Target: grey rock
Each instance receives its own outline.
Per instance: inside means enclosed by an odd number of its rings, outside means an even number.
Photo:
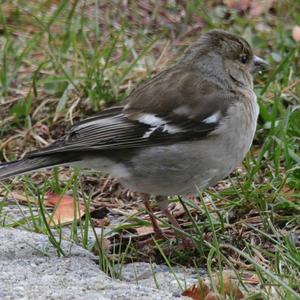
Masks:
[[[121,274],[122,280],[112,279],[99,269],[99,267],[95,262],[95,256],[85,249],[66,241],[62,241],[61,246],[68,256],[58,257],[55,249],[49,242],[47,236],[16,229],[0,228],[0,300],[32,300],[52,299],[59,300],[77,300],[85,299],[94,300],[115,299],[134,300],[140,299],[144,300],[175,299],[191,299],[180,296],[181,292],[174,276],[165,267],[146,264],[135,264],[125,265]],[[176,273],[182,283],[197,281],[190,271],[183,269]],[[156,287],[152,269],[155,273],[155,277],[160,289]],[[137,273],[138,277],[132,276]]]
[[[179,297],[181,295],[182,291],[191,286],[198,281],[199,275],[196,274],[194,269],[187,268],[181,267],[173,267],[172,271],[165,265],[159,265],[146,263],[142,263],[138,262],[125,265],[122,268],[121,279],[126,281],[138,284],[140,286],[157,288],[161,290],[168,291],[175,297]]]
[[[33,233],[28,231],[16,229],[10,229],[0,228],[0,261],[4,260],[23,259],[21,258],[27,259],[41,257],[57,257],[57,251],[48,240],[47,236],[40,234]],[[74,244],[70,242],[66,241],[61,241],[60,247],[64,251],[66,255],[79,256],[86,257],[92,259],[97,259],[93,254]]]
[[[13,224],[20,224],[20,226],[24,223],[25,225],[33,228],[32,224],[31,217],[34,216],[38,215],[38,208],[34,206],[30,208],[27,206],[19,204],[14,203],[12,204],[7,204],[2,206],[0,210],[0,223],[6,225],[4,226],[9,226]],[[0,197],[0,204],[4,203],[4,199]]]

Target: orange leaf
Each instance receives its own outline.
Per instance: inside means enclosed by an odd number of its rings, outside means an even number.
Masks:
[[[182,295],[185,296],[189,297],[195,300],[205,300],[208,293],[209,293],[209,289],[207,285],[203,282],[202,283],[201,281],[199,285],[194,285],[183,292]]]
[[[292,32],[292,36],[295,42],[300,42],[300,26],[296,25],[298,26],[294,26]]]
[[[54,193],[49,193],[45,202],[45,205],[51,207],[55,207],[54,213],[53,213],[51,218],[49,220],[49,224],[53,225],[62,224],[68,224],[72,222],[73,222],[73,220],[81,218],[85,213],[85,210],[82,204],[76,203],[76,202],[72,196],[65,195],[61,196]]]
[[[234,280],[230,278],[228,274],[224,273],[223,276],[223,284],[225,296],[226,295],[233,297],[233,299],[243,299],[244,297],[243,293],[242,293],[237,284]],[[219,281],[217,284],[217,288],[220,293],[222,289],[221,287],[221,283]]]
[[[206,296],[204,300],[217,300],[222,299],[221,297],[211,290]]]

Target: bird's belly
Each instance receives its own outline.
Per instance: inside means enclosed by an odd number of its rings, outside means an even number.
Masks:
[[[113,177],[117,178],[125,187],[133,191],[148,193],[154,195],[182,195],[196,193],[200,189],[216,184],[220,180],[229,175],[242,161],[251,145],[255,131],[258,109],[249,115],[249,119],[244,119],[245,114],[238,111],[231,114],[235,117],[226,121],[226,126],[220,126],[211,136],[195,141],[183,142],[171,145],[155,146],[138,149],[138,151],[134,151],[133,155],[118,155],[118,163],[109,159],[91,159],[89,163],[85,159],[85,167],[89,167],[109,173]]]
[[[197,192],[197,189],[201,189],[213,184],[225,177],[242,161],[243,157],[240,153],[244,152],[243,149],[238,149],[229,151],[214,141],[211,141],[210,148],[205,147],[210,143],[206,142],[202,142],[194,143],[186,143],[169,146],[154,147],[141,151],[138,157],[133,158],[128,165],[125,163],[121,166],[126,169],[125,176],[117,176],[123,185],[132,190],[157,195],[164,195],[189,194]]]
[[[141,150],[137,156],[133,156],[128,163],[124,162],[124,166],[128,172],[126,177],[119,177],[120,181],[128,188],[132,190],[157,195],[168,195],[197,193],[198,190],[215,184],[220,180],[229,175],[243,160],[251,145],[255,133],[258,110],[256,102],[250,114],[248,113],[248,119],[244,117],[246,115],[240,111],[245,108],[235,107],[236,111],[232,112],[233,118],[226,121],[226,128],[221,126],[215,133],[210,136],[198,141],[186,142],[172,145],[151,147]]]
[[[247,143],[239,143],[237,140],[233,141],[226,137],[220,138],[212,136],[208,139],[171,145],[161,146],[157,146],[141,149],[133,155],[131,155],[124,160],[120,159],[118,163],[108,159],[95,159],[85,160],[81,167],[97,169],[103,172],[109,173],[112,177],[116,178],[127,188],[133,191],[148,193],[154,195],[175,195],[179,194],[183,195],[197,193],[197,190],[216,184],[220,180],[229,175],[230,172],[241,163],[250,145],[251,141]]]

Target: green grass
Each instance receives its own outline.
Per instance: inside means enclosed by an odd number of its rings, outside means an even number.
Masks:
[[[162,254],[169,241],[162,241],[154,246],[156,260],[171,266],[181,264],[206,267],[209,275],[222,274],[221,270],[229,268],[241,275],[246,264],[251,266],[252,270],[261,280],[258,298],[271,299],[271,286],[282,299],[300,299],[300,259],[299,248],[300,200],[300,62],[299,45],[293,39],[291,33],[293,26],[300,23],[299,1],[280,1],[270,10],[263,11],[257,18],[215,3],[219,1],[189,1],[174,5],[172,1],[157,1],[148,8],[133,0],[129,6],[122,6],[121,2],[114,6],[108,1],[86,3],[82,1],[58,1],[20,1],[3,2],[0,9],[0,160],[11,160],[20,157],[23,153],[43,146],[59,136],[65,129],[76,121],[122,100],[137,83],[158,72],[178,57],[186,46],[197,38],[203,29],[218,28],[228,29],[247,38],[259,55],[267,59],[274,68],[256,79],[255,88],[260,107],[260,115],[254,144],[243,165],[221,186],[204,191],[199,201],[181,199],[185,211],[186,232],[197,246],[193,253],[174,252]],[[72,193],[75,199],[83,199],[87,209],[91,204],[91,192],[87,191],[85,179],[78,179],[77,173],[63,171],[59,175],[57,171],[27,176],[0,185],[4,197],[8,196],[12,190],[39,199],[39,213],[12,223],[4,220],[2,226],[19,227],[45,233],[60,254],[61,228],[51,229],[46,226],[45,219],[50,215],[43,205],[46,192]],[[116,246],[111,256],[105,254],[100,242],[100,266],[111,275],[118,276],[119,271],[115,272],[115,264],[137,259],[151,260],[134,244]],[[84,221],[72,223],[71,238],[89,249],[87,233],[91,220],[89,214]],[[118,232],[149,224],[139,215],[131,217],[113,231]],[[0,210],[7,204],[3,200]]]

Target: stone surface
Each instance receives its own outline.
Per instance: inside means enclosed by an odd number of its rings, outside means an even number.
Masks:
[[[56,249],[49,242],[46,236],[21,230],[0,228],[0,300],[31,299],[43,299],[68,300],[87,299],[91,300],[114,299],[134,300],[139,299],[151,300],[168,299],[191,299],[182,297],[178,282],[184,287],[197,281],[197,276],[187,269],[175,269],[175,276],[164,266],[151,265],[143,263],[136,263],[123,266],[121,280],[112,279],[100,270],[96,262],[96,257],[88,251],[67,241],[61,242],[61,247],[67,255],[63,257],[58,257]]]
[[[122,266],[121,279],[124,281],[135,283],[141,286],[146,286],[156,288],[160,290],[166,291],[170,291],[175,299],[179,299],[175,297],[180,297],[183,289],[184,291],[187,287],[191,287],[194,283],[198,282],[199,276],[204,278],[206,274],[198,274],[192,269],[181,267],[173,267],[171,273],[169,268],[165,265],[160,265],[138,262],[140,263],[133,263]]]
[[[1,204],[3,203],[4,199],[0,197],[0,203],[1,207],[0,216],[0,223],[5,225],[6,226],[10,226],[13,224],[17,225],[18,224],[22,225],[23,223],[27,226],[29,223],[31,228],[32,221],[31,223],[31,215],[35,216],[38,215],[38,208],[34,206],[30,208],[27,206],[19,204],[7,204],[2,206]]]

